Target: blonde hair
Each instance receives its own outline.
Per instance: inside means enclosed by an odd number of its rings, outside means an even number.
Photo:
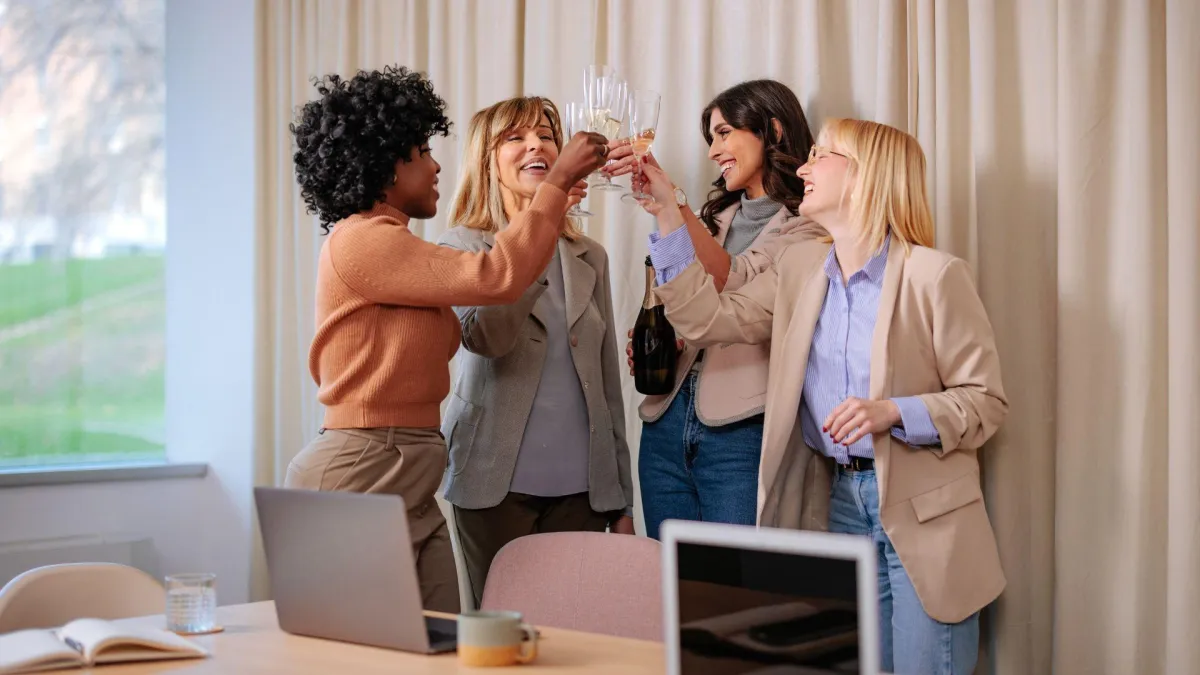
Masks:
[[[488,232],[498,232],[507,221],[501,189],[497,159],[497,151],[505,135],[514,129],[536,127],[541,124],[543,115],[548,119],[556,148],[561,151],[563,143],[561,121],[557,108],[549,99],[534,96],[514,98],[502,101],[475,113],[468,126],[466,146],[456,194],[451,214],[451,223]],[[568,218],[562,236],[571,242],[583,235],[574,219]]]
[[[926,159],[919,142],[911,135],[893,127],[869,121],[849,119],[833,119],[826,122],[820,133],[818,144],[836,149],[849,158],[857,179],[850,200],[850,219],[860,230],[873,252],[881,249],[888,232],[901,241],[907,251],[914,245],[935,247],[935,231],[926,189]]]

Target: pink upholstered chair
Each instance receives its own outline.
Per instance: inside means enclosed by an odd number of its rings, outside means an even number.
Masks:
[[[165,607],[165,590],[155,578],[136,568],[112,563],[70,563],[44,566],[27,571],[14,578],[0,590],[0,633],[23,629],[57,627],[78,618],[116,619],[164,613]]]
[[[649,640],[662,641],[661,551],[659,542],[648,538],[605,533],[570,532],[539,534],[520,538],[508,544],[498,554],[491,565],[480,608],[487,610],[502,609],[520,611],[531,624]]]

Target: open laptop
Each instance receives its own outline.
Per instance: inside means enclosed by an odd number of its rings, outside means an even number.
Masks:
[[[290,633],[420,653],[442,653],[456,649],[456,621],[424,616],[404,501],[398,496],[256,487],[255,496],[273,596],[280,628]]]
[[[880,654],[876,554],[869,538],[825,533],[669,520],[662,528],[665,641],[669,675],[750,674],[763,675],[878,674]]]

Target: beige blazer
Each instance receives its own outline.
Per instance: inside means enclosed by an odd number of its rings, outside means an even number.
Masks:
[[[708,349],[701,365],[697,386],[696,409],[698,419],[708,426],[721,426],[762,413],[765,407],[769,350],[768,344],[728,344],[715,344]],[[791,216],[786,209],[782,209],[763,229],[748,249],[732,258],[730,272],[724,290],[735,291],[770,266],[773,259],[789,244],[823,237],[826,233],[818,224],[803,217]],[[646,396],[638,409],[640,418],[647,422],[657,421],[667,410],[691,370],[700,350],[696,345],[686,344],[678,359],[675,386],[670,394]],[[736,203],[718,214],[716,239],[719,244],[724,245],[732,220],[740,205]]]
[[[889,251],[871,350],[870,399],[916,395],[923,400],[940,435],[941,446],[929,448],[910,447],[884,432],[873,437],[880,499],[880,518],[927,613],[936,620],[951,623],[963,620],[997,598],[1005,585],[994,536],[982,499],[977,452],[1008,413],[993,332],[965,262],[933,249],[915,246],[907,258],[904,246],[894,242]],[[711,279],[697,263],[657,291],[676,330],[697,344],[772,342],[758,498],[758,523],[763,526],[827,530],[833,461],[804,446],[798,415],[809,350],[829,281],[822,268],[830,246],[808,241],[788,247],[776,264],[737,291],[718,295]]]
[[[466,509],[490,508],[500,503],[509,491],[519,449],[541,376],[546,353],[545,322],[537,302],[547,287],[543,277],[510,306],[454,307],[462,325],[462,344],[455,383],[442,426],[449,450],[449,464],[443,484],[446,501]],[[584,236],[573,242],[560,239],[558,246],[562,263],[573,360],[583,386],[591,430],[589,454],[589,488],[591,508],[599,512],[621,511],[633,505],[633,491],[624,415],[607,254],[600,244]],[[476,229],[455,227],[443,235],[438,244],[469,251],[490,249],[495,236]]]

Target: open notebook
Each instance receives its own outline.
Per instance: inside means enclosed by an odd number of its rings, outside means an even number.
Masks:
[[[171,632],[149,627],[128,627],[97,619],[78,619],[58,629],[44,629],[24,630],[0,635],[0,675],[6,675],[72,667],[81,667],[108,663],[185,658],[208,657],[208,651]]]

